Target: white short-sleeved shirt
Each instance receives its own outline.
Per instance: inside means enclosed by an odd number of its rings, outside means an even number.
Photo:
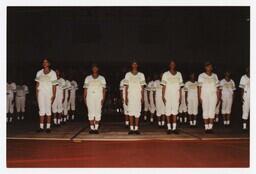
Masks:
[[[250,92],[250,79],[246,74],[242,76],[240,82],[239,87],[243,89],[244,89],[245,92]]]
[[[120,91],[122,91],[122,94],[124,100],[125,98],[125,89],[124,80],[123,78],[120,82]]]
[[[12,83],[7,83],[7,88],[6,86],[7,94],[9,97],[13,97],[15,92],[16,92],[16,85],[13,81]]]
[[[87,88],[87,94],[88,96],[95,95],[103,97],[103,88],[106,88],[106,81],[104,77],[100,75],[96,78],[92,78],[94,77],[91,75],[90,75],[85,78],[85,79],[83,88]]]
[[[154,87],[156,91],[156,98],[158,98],[162,99],[162,89],[163,85],[162,87],[161,82],[160,80],[155,80],[154,83]]]
[[[69,94],[74,95],[75,95],[76,91],[77,89],[78,91],[78,85],[76,81],[74,80],[72,80],[71,83],[71,93]]]
[[[197,81],[193,82],[189,81],[187,81],[184,86],[184,92],[185,90],[188,94],[187,95],[188,98],[192,97],[197,98],[198,96],[198,87],[199,85]]]
[[[37,81],[39,83],[38,90],[46,93],[52,95],[52,87],[53,85],[57,85],[57,77],[55,71],[51,70],[50,71],[48,74],[45,74],[43,70],[43,69],[39,71],[38,71],[36,75],[35,81]]]
[[[29,93],[28,87],[25,85],[17,85],[16,88],[16,96],[21,97],[27,96],[25,95]]]
[[[65,80],[65,84],[63,88],[65,91],[65,96],[67,99],[68,95],[68,94],[71,89],[71,82],[69,80]]]
[[[128,86],[128,93],[132,93],[135,92],[133,93],[141,92],[142,88],[142,86],[146,85],[145,81],[145,77],[143,73],[139,72],[135,75],[130,72],[127,72],[125,76],[124,84]]]
[[[57,79],[56,94],[58,95],[62,95],[63,93],[63,91],[65,87],[65,83],[66,83],[64,79],[62,78],[58,78],[60,79]]]
[[[202,93],[212,93],[217,92],[217,88],[219,87],[219,81],[217,75],[214,73],[213,73],[210,75],[209,75],[205,73],[201,73],[198,78],[198,81],[199,85],[201,88]]]
[[[231,78],[230,81],[225,80],[227,79],[222,79],[220,82],[220,88],[222,91],[222,96],[225,95],[229,95],[227,96],[232,95],[233,95],[233,91],[237,88],[235,88],[235,84],[233,80]]]
[[[166,71],[163,75],[162,77],[161,84],[165,86],[166,86],[165,94],[167,95],[172,94],[178,93],[180,89],[183,85],[183,79],[181,73],[177,71],[175,75],[173,75],[170,71]]]

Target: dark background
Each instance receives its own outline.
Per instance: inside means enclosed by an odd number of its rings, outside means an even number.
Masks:
[[[170,59],[176,59],[178,71],[182,71],[185,81],[192,70],[200,74],[203,70],[204,61],[210,61],[214,64],[215,70],[221,80],[225,70],[229,69],[233,74],[233,78],[238,85],[241,76],[244,72],[245,67],[249,65],[250,55],[250,7],[245,7],[8,7],[7,14],[7,78],[12,81],[16,81],[21,77],[29,87],[33,97],[35,73],[40,69],[42,58],[48,56],[52,63],[53,69],[59,68],[67,74],[73,74],[79,85],[78,95],[82,96],[82,87],[85,76],[90,72],[90,65],[94,62],[98,63],[108,83],[108,96],[117,96],[119,83],[129,66],[129,61],[135,59],[139,60],[141,71],[147,76],[166,70]]]

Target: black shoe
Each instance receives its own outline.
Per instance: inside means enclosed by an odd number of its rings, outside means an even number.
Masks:
[[[176,129],[172,131],[174,134],[179,134],[178,130]]]
[[[165,133],[170,134],[173,132],[171,130],[166,130],[168,131]]]
[[[129,129],[128,135],[130,135],[134,134],[134,131],[130,130]]]
[[[46,133],[51,133],[51,129],[46,129]]]
[[[96,130],[95,129],[94,134],[99,134],[99,132],[100,131]]]
[[[91,130],[90,128],[89,133],[90,134],[94,134],[94,130]]]
[[[243,134],[244,133],[247,133],[248,131],[248,129],[242,129]]]
[[[134,133],[134,134],[139,135],[140,135],[140,131],[138,130],[137,129]]]
[[[35,132],[39,133],[44,131],[44,129],[40,129],[42,128],[39,129]]]

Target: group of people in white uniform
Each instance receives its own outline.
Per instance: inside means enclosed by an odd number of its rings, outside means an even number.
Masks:
[[[202,105],[202,116],[204,121],[205,133],[213,133],[213,128],[216,112],[221,104],[221,111],[225,126],[229,126],[233,100],[233,96],[236,89],[234,81],[230,77],[230,73],[226,71],[224,79],[220,81],[215,73],[213,73],[213,67],[211,63],[206,63],[204,67],[205,71],[199,75],[197,80],[194,73],[191,73],[188,81],[184,84],[182,74],[176,70],[176,62],[172,60],[169,64],[169,70],[160,75],[150,82],[146,83],[144,74],[138,71],[139,67],[136,61],[131,62],[131,69],[120,82],[120,89],[125,119],[125,125],[130,128],[128,134],[140,134],[139,123],[142,110],[143,110],[144,121],[149,117],[150,122],[154,122],[154,117],[156,114],[158,127],[166,127],[168,134],[174,133],[178,135],[177,124],[177,120],[189,121],[190,126],[195,127],[197,124],[198,106]],[[76,91],[78,88],[77,82],[70,79],[64,79],[61,74],[60,70],[51,70],[49,60],[45,58],[42,64],[43,69],[39,70],[36,75],[36,95],[38,103],[40,120],[38,133],[46,130],[47,134],[51,132],[51,122],[53,114],[53,125],[58,126],[67,121],[75,119],[76,97]],[[92,72],[91,75],[86,76],[83,84],[84,92],[83,94],[85,107],[87,108],[90,127],[89,134],[98,134],[102,113],[102,107],[106,97],[106,80],[99,72],[99,67],[95,64],[91,68]],[[24,119],[25,105],[25,99],[29,88],[25,85],[17,85],[14,83],[7,83],[7,119],[10,123],[13,119],[14,107],[14,95],[18,115],[17,119]],[[242,92],[243,105],[242,108],[243,130],[247,130],[250,106],[250,83],[249,68],[246,68],[246,74],[242,76],[239,86]],[[182,113],[188,113],[188,117]]]

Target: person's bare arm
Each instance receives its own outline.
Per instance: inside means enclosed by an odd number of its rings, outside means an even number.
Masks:
[[[201,95],[201,86],[199,86],[198,89],[198,100],[200,104],[202,104]]]
[[[128,105],[128,86],[126,84],[125,89],[125,104]]]
[[[142,86],[141,89],[141,102],[143,105],[144,101],[144,86]]]
[[[63,90],[63,96],[62,103],[64,103],[65,99],[66,95],[65,97],[65,90]]]
[[[53,103],[55,99],[56,95],[56,85],[53,85],[52,88],[52,92],[53,96],[52,94],[52,98],[51,102]]]
[[[165,105],[166,103],[165,94],[166,88],[165,84],[164,86],[163,84],[162,91],[162,99],[164,103]]]
[[[105,100],[106,92],[106,88],[103,88],[103,97],[101,103],[102,107]]]
[[[185,91],[185,102],[187,106],[188,104],[188,100],[187,99],[188,95],[188,91]]]
[[[241,101],[243,102],[244,89],[242,87],[241,92]]]
[[[156,91],[153,92],[153,98],[154,104],[156,107],[156,98],[155,100],[156,96]]]
[[[84,88],[84,95],[83,93],[84,103],[87,108],[86,96],[87,98],[87,88]]]
[[[36,82],[36,97],[38,101],[38,95],[39,89],[38,91],[39,83],[40,82]]]

